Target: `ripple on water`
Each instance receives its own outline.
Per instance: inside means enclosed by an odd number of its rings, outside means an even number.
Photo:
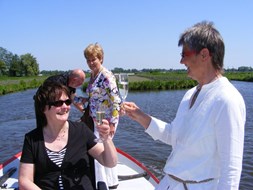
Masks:
[[[22,147],[25,133],[26,133],[32,129],[35,128],[35,120],[33,119],[28,119],[26,120],[14,120],[6,122],[1,122],[0,124],[1,138],[1,148],[0,153],[1,151],[0,163],[2,163],[10,158],[14,155],[22,150]]]

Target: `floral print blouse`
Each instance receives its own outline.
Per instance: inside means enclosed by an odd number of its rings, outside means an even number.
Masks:
[[[118,88],[117,86],[116,79],[112,72],[103,67],[102,69],[95,79],[90,79],[90,81],[86,90],[86,94],[87,93],[89,97],[89,101],[90,115],[96,123],[96,111],[97,107],[102,105],[105,111],[105,117],[109,122],[111,124],[117,125],[119,121],[119,113],[121,101]]]

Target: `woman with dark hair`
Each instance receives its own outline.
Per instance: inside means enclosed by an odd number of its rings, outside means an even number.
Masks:
[[[34,95],[37,128],[29,132],[25,136],[21,160],[20,159],[19,182],[19,189],[53,189],[86,189],[93,190],[92,176],[89,158],[91,156],[103,165],[110,167],[114,167],[117,163],[117,155],[116,150],[111,138],[108,138],[110,134],[110,128],[107,120],[103,120],[102,124],[98,126],[99,133],[104,139],[103,143],[98,143],[94,142],[95,136],[92,131],[81,122],[74,122],[68,120],[71,102],[69,89],[65,86],[54,82],[44,82],[44,84],[39,87],[35,96]]]

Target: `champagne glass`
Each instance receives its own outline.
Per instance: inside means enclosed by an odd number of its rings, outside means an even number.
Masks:
[[[97,126],[102,124],[102,121],[105,117],[105,108],[102,104],[101,102],[101,104],[97,106],[96,113],[96,124]],[[102,143],[103,142],[103,138],[99,137],[93,140],[98,143]]]
[[[119,89],[120,95],[123,101],[124,102],[127,96],[128,92],[128,74],[126,73],[120,73],[119,76]]]
[[[126,73],[120,73],[119,76],[119,82],[118,84],[120,95],[122,99],[122,102],[123,104],[128,94],[128,74]],[[123,109],[124,110],[124,106]],[[124,111],[122,112],[124,113]]]

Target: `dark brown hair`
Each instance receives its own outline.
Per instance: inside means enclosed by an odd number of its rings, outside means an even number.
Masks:
[[[47,121],[46,117],[44,113],[46,106],[49,106],[49,110],[51,107],[49,104],[49,102],[53,102],[59,100],[62,94],[66,94],[70,99],[70,93],[67,87],[57,82],[53,82],[49,81],[51,82],[44,82],[38,89],[35,95],[34,96],[34,103],[36,119],[37,128],[42,128],[46,126],[47,125]]]

